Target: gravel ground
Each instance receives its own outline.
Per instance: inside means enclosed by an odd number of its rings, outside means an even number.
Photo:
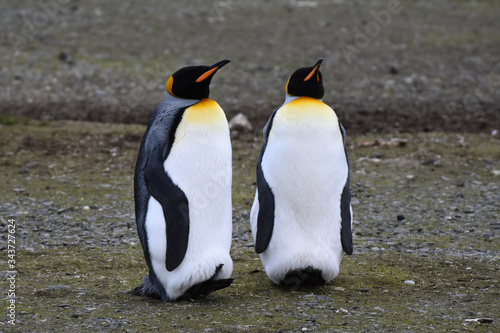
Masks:
[[[0,321],[8,331],[31,332],[56,332],[69,327],[75,332],[117,330],[131,332],[156,330],[187,332],[219,331],[223,332],[378,331],[418,332],[422,330],[492,332],[499,330],[499,259],[500,197],[498,174],[500,169],[499,140],[486,134],[422,133],[417,134],[348,136],[348,149],[352,163],[352,180],[355,254],[343,259],[340,276],[325,287],[288,290],[276,286],[267,278],[255,252],[248,219],[255,186],[254,166],[262,138],[243,134],[233,141],[233,234],[234,284],[200,301],[168,303],[130,296],[127,292],[139,284],[146,269],[134,224],[132,186],[135,159],[144,127],[140,125],[128,125],[59,121],[54,122],[26,120],[0,128],[0,139],[5,143],[0,149],[0,163],[3,176],[0,209],[2,213],[2,267],[7,267],[6,242],[9,217],[16,221],[16,296],[16,327],[8,327],[6,309]]]

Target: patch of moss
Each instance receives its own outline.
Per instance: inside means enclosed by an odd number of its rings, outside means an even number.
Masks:
[[[28,123],[28,119],[24,117],[18,116],[12,116],[6,115],[4,116],[0,116],[0,125],[9,125],[24,124],[24,125]]]
[[[354,205],[355,254],[344,257],[338,277],[326,286],[291,290],[275,285],[266,275],[258,256],[252,248],[248,220],[243,211],[249,212],[254,193],[254,169],[261,141],[250,136],[233,140],[233,206],[239,238],[233,242],[231,253],[234,263],[234,284],[201,300],[166,303],[130,295],[129,291],[138,285],[147,272],[140,244],[134,230],[132,184],[134,163],[144,126],[133,126],[70,122],[50,122],[44,126],[30,122],[6,127],[0,134],[0,139],[7,144],[0,147],[1,169],[5,176],[1,202],[25,203],[17,214],[19,232],[18,267],[18,330],[23,331],[60,331],[61,327],[71,327],[75,330],[103,330],[201,332],[208,328],[223,332],[293,331],[311,330],[321,332],[336,329],[347,332],[360,332],[368,327],[376,331],[455,330],[493,332],[499,324],[475,324],[464,322],[469,317],[493,316],[498,294],[498,258],[485,252],[498,252],[498,242],[485,242],[481,232],[485,226],[479,224],[464,237],[453,241],[455,227],[476,222],[463,211],[472,203],[484,198],[486,191],[478,184],[458,186],[454,179],[463,177],[462,170],[475,173],[483,184],[494,181],[487,167],[497,168],[497,142],[487,136],[465,135],[463,140],[455,134],[437,133],[401,135],[409,141],[405,147],[360,147],[358,143],[375,139],[388,140],[391,135],[347,137],[352,165],[352,189],[358,203]],[[52,231],[45,230],[43,220],[53,218],[60,222],[59,228],[67,227],[79,237],[61,233],[51,224]],[[447,207],[455,204],[464,217],[446,220]],[[34,160],[39,164],[26,174],[19,174],[19,167]],[[438,156],[442,166],[422,165],[424,159]],[[399,235],[394,231],[399,225],[414,231]],[[414,203],[426,208],[425,212],[408,210]],[[490,212],[476,212],[482,217],[495,213],[493,204]],[[406,215],[403,221],[395,219],[400,210]],[[403,200],[407,205],[393,206],[395,200]],[[51,237],[44,243],[40,241],[44,233]],[[454,197],[461,192],[469,201]],[[470,249],[471,244],[484,252]],[[25,189],[16,193],[12,188]],[[440,191],[446,195],[434,197]]]

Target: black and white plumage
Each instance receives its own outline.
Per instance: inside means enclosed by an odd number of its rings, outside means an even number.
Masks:
[[[333,109],[321,101],[324,93],[321,73],[319,69],[322,58],[313,66],[298,69],[289,79],[286,89],[286,100],[271,116],[263,131],[264,140],[257,163],[257,189],[250,217],[256,252],[259,254],[267,274],[275,283],[291,286],[299,286],[303,284],[320,284],[328,282],[338,275],[340,262],[344,253],[351,254],[353,250],[351,231],[352,218],[351,199],[349,188],[349,163],[344,144],[345,132]]]
[[[166,99],[155,108],[143,137],[137,160],[134,181],[135,212],[138,231],[149,272],[141,285],[133,290],[134,294],[148,296],[166,301],[202,297],[215,290],[231,285],[232,260],[229,255],[232,229],[231,188],[232,169],[231,164],[231,149],[228,125],[224,112],[216,102],[208,98],[210,80],[217,70],[230,61],[224,60],[210,66],[194,66],[183,68],[172,75],[168,81]]]

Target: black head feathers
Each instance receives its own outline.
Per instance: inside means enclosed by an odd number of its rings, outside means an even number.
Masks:
[[[210,93],[209,87],[212,78],[216,71],[231,61],[227,60],[222,60],[210,66],[191,66],[182,68],[175,72],[169,79],[166,86],[167,91],[172,95],[180,98],[191,99],[197,99],[208,98]]]
[[[288,95],[293,96],[306,96],[318,99],[321,99],[324,95],[324,89],[322,79],[322,75],[319,69],[323,60],[321,57],[314,66],[301,68],[297,70],[293,73],[289,79],[286,87],[286,91]]]

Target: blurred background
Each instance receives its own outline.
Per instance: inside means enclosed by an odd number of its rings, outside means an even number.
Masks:
[[[227,0],[217,1],[194,1],[42,0],[35,1],[5,0],[0,3],[2,33],[0,41],[0,115],[5,121],[16,116],[50,120],[63,119],[146,124],[152,110],[164,97],[166,82],[171,73],[183,66],[213,63],[226,57],[233,61],[213,79],[211,97],[219,102],[230,118],[243,111],[259,132],[272,111],[284,101],[286,79],[296,68],[313,65],[320,57],[325,59],[322,66],[325,88],[324,100],[336,110],[347,130],[352,133],[437,130],[479,132],[490,132],[500,128],[500,3],[496,1],[453,0],[413,1],[383,0],[363,1],[359,0],[299,1],[294,0],[260,1]]]

